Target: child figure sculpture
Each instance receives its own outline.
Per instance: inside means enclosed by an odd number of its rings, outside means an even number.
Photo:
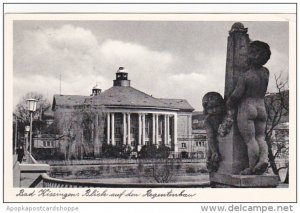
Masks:
[[[208,142],[207,160],[206,164],[209,172],[216,172],[218,169],[221,158],[219,151],[218,142],[217,135],[218,137],[218,129],[223,119],[225,110],[225,103],[223,98],[219,93],[215,92],[209,92],[204,95],[204,96],[202,100],[203,110],[204,108],[204,113],[206,116],[204,121],[204,125],[206,130]]]
[[[270,59],[271,52],[268,44],[260,41],[255,41],[250,43],[248,57],[249,69],[239,77],[237,84],[234,90],[227,100],[226,105],[228,111],[234,111],[237,107],[237,122],[238,128],[243,139],[247,146],[247,149],[249,161],[249,167],[240,172],[243,175],[252,175],[264,173],[268,165],[268,147],[265,138],[265,129],[267,116],[265,106],[264,99],[267,89],[269,78],[269,73],[268,69],[262,66]]]

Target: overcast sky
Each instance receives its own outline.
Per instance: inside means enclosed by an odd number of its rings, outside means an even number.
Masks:
[[[98,82],[103,91],[110,88],[118,67],[123,66],[128,71],[132,86],[157,98],[178,98],[187,99],[196,110],[202,110],[201,99],[205,93],[211,91],[224,92],[224,86],[227,40],[228,32],[234,22],[210,22],[122,21],[14,21],[14,52],[13,83],[14,107],[23,95],[31,91],[37,91],[43,93],[52,102],[53,94],[59,94],[60,73],[62,77],[62,94],[69,95],[90,95],[92,87]],[[284,76],[288,76],[288,22],[243,22],[249,33],[251,40],[260,40],[266,42],[270,45],[272,53],[271,59],[266,65],[270,71],[269,91],[275,91],[273,74],[283,72]]]

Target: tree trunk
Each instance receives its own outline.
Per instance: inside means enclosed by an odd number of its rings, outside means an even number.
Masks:
[[[268,150],[269,160],[272,170],[275,175],[279,175],[278,169],[276,164],[275,162],[275,158],[272,151],[272,146],[269,140],[266,140],[268,146]]]

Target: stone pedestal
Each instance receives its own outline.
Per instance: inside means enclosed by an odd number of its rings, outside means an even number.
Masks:
[[[227,187],[248,188],[270,188],[277,187],[279,183],[279,181],[278,176],[274,175],[237,175],[229,174],[211,173],[210,176],[211,186],[220,188]]]
[[[234,123],[230,133],[224,137],[218,137],[219,145],[219,150],[222,160],[219,165],[218,173],[225,174],[240,174],[240,172],[244,169],[248,167],[248,158],[247,149],[246,145],[241,137],[237,126],[236,123]]]

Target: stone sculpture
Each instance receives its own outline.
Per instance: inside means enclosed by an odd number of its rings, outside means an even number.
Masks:
[[[233,112],[237,110],[237,125],[243,139],[247,146],[247,150],[249,162],[249,167],[240,172],[243,175],[263,174],[268,166],[268,147],[265,138],[265,129],[267,116],[264,101],[264,97],[266,93],[269,79],[269,73],[268,69],[262,66],[270,59],[271,52],[268,44],[260,41],[255,41],[249,44],[248,61],[249,69],[240,75],[238,81],[234,90],[227,100],[226,105],[228,111]],[[218,132],[222,133],[221,127]]]
[[[269,60],[271,53],[268,44],[258,41],[250,42],[248,31],[241,22],[233,24],[229,32],[227,43],[227,49],[224,100],[220,94],[212,92],[206,94],[203,100],[203,104],[204,112],[207,116],[205,122],[208,138],[208,145],[209,147],[207,160],[209,168],[209,178],[212,187],[259,187],[263,188],[268,187],[278,187],[278,176],[264,173],[268,165],[268,147],[265,139],[266,110],[264,104],[264,98],[267,88],[269,77],[269,71],[263,65]],[[214,100],[220,100],[219,105]],[[214,106],[222,106],[223,110],[220,108]]]
[[[209,172],[216,172],[218,168],[221,157],[219,152],[217,136],[219,126],[223,119],[225,110],[225,103],[223,98],[219,93],[215,92],[210,92],[206,94],[205,94],[202,100],[202,104],[204,109],[204,113],[206,116],[204,122],[204,127],[205,125],[208,140],[207,163],[207,167]]]

